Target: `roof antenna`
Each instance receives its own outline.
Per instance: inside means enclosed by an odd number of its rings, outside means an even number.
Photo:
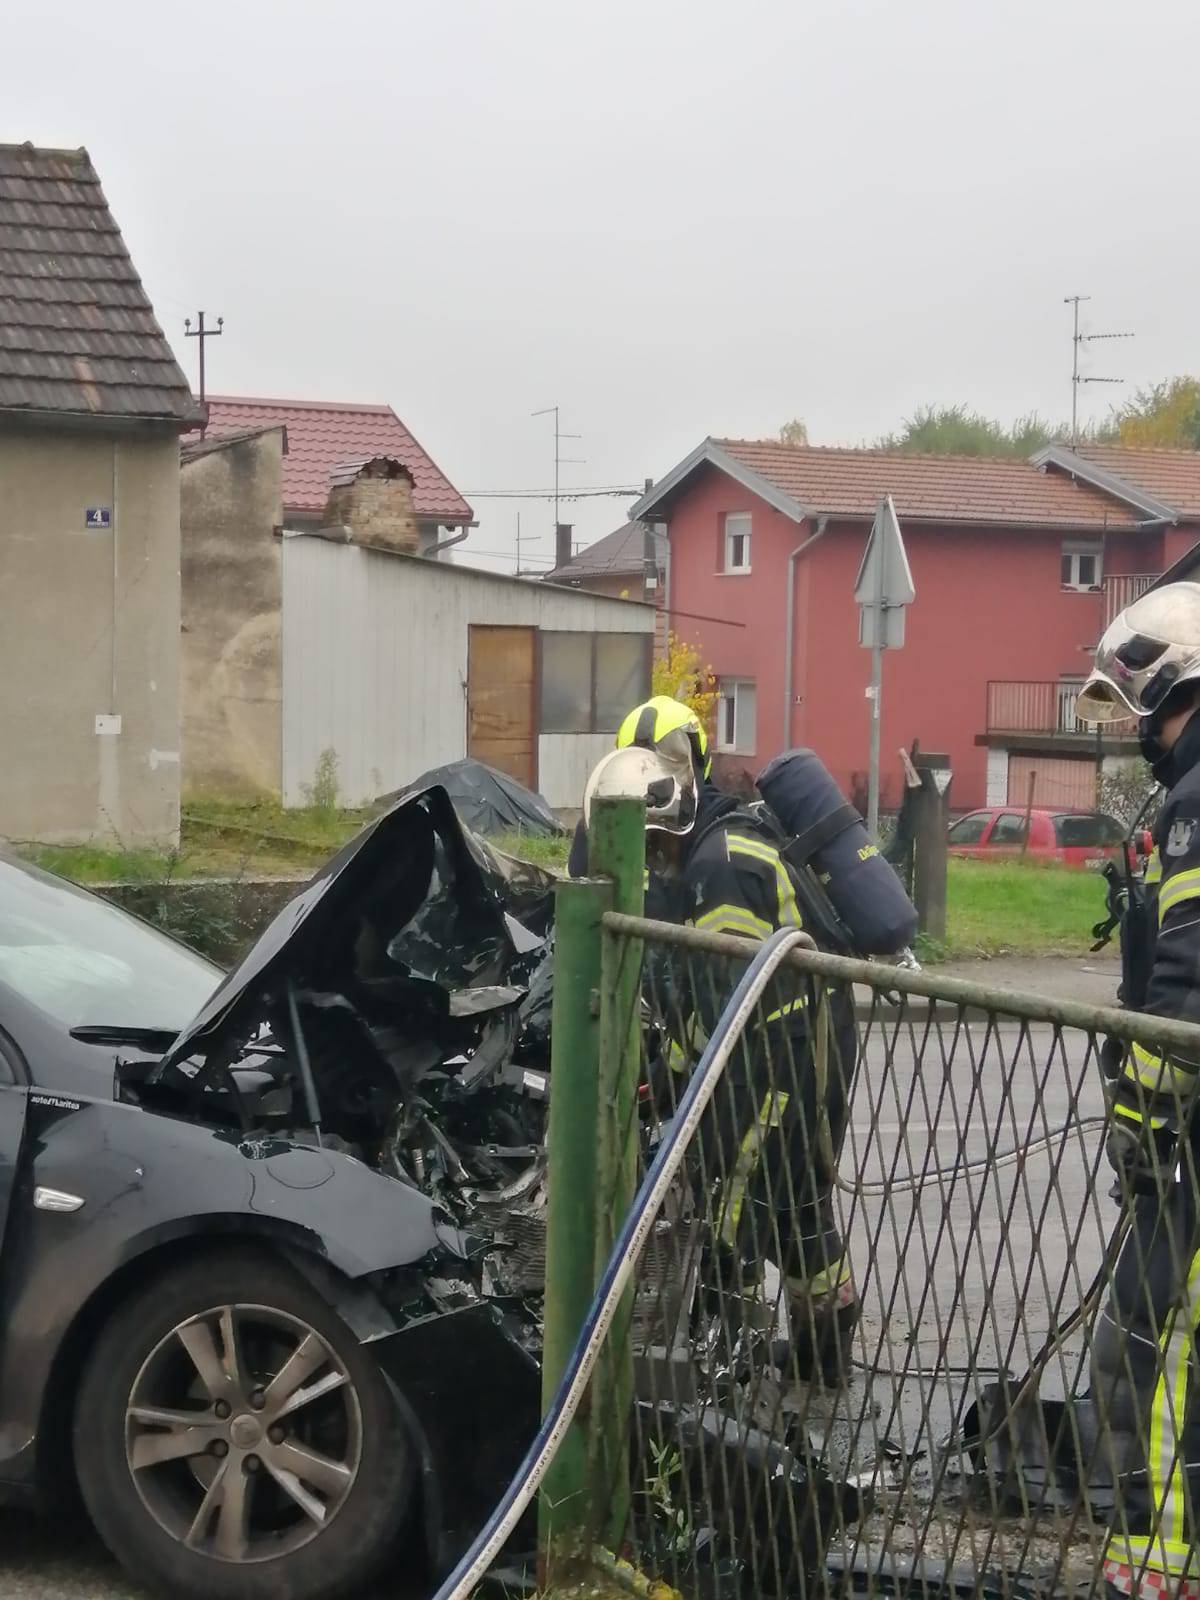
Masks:
[[[554,415],[554,439],[555,445],[554,466],[555,470],[554,483],[554,521],[556,531],[560,520],[559,502],[560,498],[560,468],[562,464],[583,464],[587,458],[562,458],[560,452],[560,440],[565,439],[580,439],[582,435],[575,433],[568,433],[560,431],[560,407],[556,405],[530,413],[534,417]]]
[[[205,436],[207,424],[205,344],[209,338],[220,336],[223,330],[223,317],[217,317],[217,327],[214,329],[205,327],[205,312],[201,309],[198,313],[198,328],[193,331],[190,317],[185,318],[185,337],[196,337],[199,341],[199,398],[201,406],[205,413],[205,419],[201,426],[201,438]]]
[[[1089,301],[1091,297],[1086,295],[1064,296],[1064,303],[1073,305],[1073,357],[1072,390],[1071,445],[1075,449],[1078,443],[1078,407],[1079,385],[1086,383],[1122,384],[1125,380],[1120,377],[1081,376],[1079,370],[1080,347],[1083,343],[1101,340],[1124,339],[1135,337],[1134,333],[1124,332],[1081,334],[1079,328],[1079,307],[1082,302]]]

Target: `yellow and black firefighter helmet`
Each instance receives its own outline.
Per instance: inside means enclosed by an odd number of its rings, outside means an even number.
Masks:
[[[705,779],[710,775],[712,763],[708,750],[708,737],[701,720],[693,710],[685,704],[668,696],[658,695],[633,708],[621,723],[616,740],[617,749],[632,747],[654,750],[673,732],[682,731],[687,735],[694,751],[697,768]]]

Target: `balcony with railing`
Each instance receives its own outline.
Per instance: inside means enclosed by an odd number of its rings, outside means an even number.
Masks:
[[[1082,684],[1081,680],[1029,681],[993,680],[987,684],[987,732],[992,733],[1055,735],[1083,735],[1091,733],[1091,726],[1077,720],[1074,709],[1075,699]]]
[[[1103,617],[1103,628],[1107,626],[1119,612],[1149,590],[1162,574],[1156,573],[1140,573],[1136,574],[1114,574],[1103,577],[1104,610]]]

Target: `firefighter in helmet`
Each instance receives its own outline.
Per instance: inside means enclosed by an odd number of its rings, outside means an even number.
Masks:
[[[712,758],[709,752],[708,735],[697,713],[684,703],[664,695],[657,695],[631,709],[621,723],[616,738],[616,749],[637,748],[652,750],[670,734],[680,731],[687,737],[698,784],[711,787]],[[575,832],[568,860],[568,872],[573,877],[586,877],[588,869],[586,818],[581,817]]]
[[[849,996],[818,988],[795,972],[783,971],[745,1048],[734,1053],[701,1125],[697,1149],[702,1184],[713,1197],[715,1226],[737,1270],[757,1275],[763,1255],[772,1258],[787,1282],[791,1324],[791,1355],[799,1377],[836,1386],[846,1379],[858,1305],[833,1203],[834,1166],[845,1130],[857,1041]],[[650,741],[630,740],[602,760],[590,778],[584,798],[585,823],[597,797],[635,794],[646,799],[647,869],[662,916],[709,931],[762,938],[779,928],[802,926],[795,885],[775,834],[759,812],[703,783],[693,731],[681,723]],[[715,963],[701,982],[675,981],[671,1025],[677,1047],[694,1060],[729,998],[736,975]]]
[[[1200,1310],[1200,1119],[1196,1115],[1200,1055],[1111,1043],[1104,1055],[1109,1119],[1107,1154],[1119,1177],[1119,1195],[1129,1211],[1129,1233],[1113,1273],[1109,1302],[1095,1332],[1092,1394],[1119,1489],[1103,1567],[1110,1594],[1195,1600],[1200,1596],[1200,1379],[1196,1328]],[[1129,1009],[1200,1024],[1200,584],[1179,581],[1147,593],[1121,612],[1105,631],[1076,707],[1079,717],[1092,723],[1137,718],[1140,747],[1166,793],[1154,831],[1155,846],[1141,892],[1131,895],[1122,919],[1122,1004]]]

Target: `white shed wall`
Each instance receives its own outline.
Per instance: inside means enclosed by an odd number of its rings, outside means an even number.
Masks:
[[[340,800],[356,806],[404,785],[430,767],[462,758],[466,753],[468,628],[471,624],[530,625],[546,630],[653,634],[655,613],[649,606],[309,537],[288,535],[283,542],[283,799],[286,806],[303,805],[323,751],[337,752]],[[612,744],[609,734],[545,734],[538,737],[539,787],[551,806],[578,807],[586,774]]]

